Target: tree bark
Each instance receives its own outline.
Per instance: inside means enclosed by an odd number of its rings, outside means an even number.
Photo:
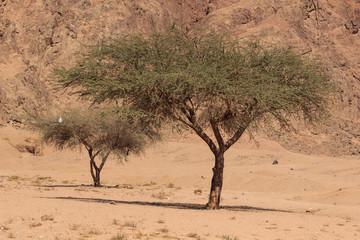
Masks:
[[[211,185],[211,187],[208,204],[207,202],[206,207],[208,209],[219,209],[220,202],[221,198],[221,194],[223,182],[223,178],[224,160],[224,152],[219,151],[215,156],[215,165],[213,169],[213,175]]]
[[[93,179],[94,187],[99,187],[101,186],[100,181],[100,175],[101,169],[99,169],[96,165],[94,161],[90,161],[90,167],[91,175]]]
[[[95,178],[93,178],[94,183],[94,187],[101,187],[100,180],[100,169],[94,169],[96,170],[95,174]]]
[[[90,161],[90,169],[91,175],[93,179],[94,185],[94,187],[101,187],[100,178],[100,174],[107,159],[111,152],[112,151],[108,151],[101,159],[101,163],[99,167],[97,165],[95,161],[96,156],[100,153],[100,151],[96,152],[93,156],[93,152],[92,148],[89,148],[88,153],[89,151]]]

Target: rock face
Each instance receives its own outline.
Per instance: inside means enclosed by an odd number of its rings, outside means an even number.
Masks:
[[[161,30],[175,21],[182,23],[184,28],[199,26],[229,32],[237,37],[245,39],[260,39],[266,42],[284,45],[293,45],[303,55],[320,58],[326,65],[328,70],[344,92],[336,97],[333,111],[336,121],[324,127],[320,132],[304,131],[280,140],[290,148],[301,151],[335,154],[328,151],[329,146],[335,146],[346,154],[359,154],[357,125],[360,115],[360,61],[358,55],[360,48],[359,34],[360,20],[360,0],[301,0],[297,1],[287,0],[176,0],[171,1],[161,0],[109,0],[105,1],[93,0],[0,0],[0,124],[12,124],[21,125],[22,120],[21,116],[25,112],[31,113],[48,110],[60,103],[69,103],[74,100],[66,95],[53,92],[46,80],[55,66],[68,66],[75,61],[74,53],[83,49],[88,44],[93,44],[102,39],[123,34]],[[311,140],[315,134],[317,140]]]
[[[74,60],[74,54],[88,44],[94,44],[102,39],[123,34],[159,30],[170,25],[175,20],[186,23],[186,28],[200,20],[217,4],[211,4],[203,0],[198,1],[186,0],[169,1],[163,0],[155,1],[109,0],[105,1],[89,0],[84,1],[70,0],[18,0],[12,1],[0,0],[0,124],[10,123],[18,125],[22,122],[21,113],[26,112],[32,112],[48,110],[54,103],[58,95],[52,94],[46,86],[45,79],[55,66],[68,66]],[[61,101],[70,101],[66,96],[62,96]]]

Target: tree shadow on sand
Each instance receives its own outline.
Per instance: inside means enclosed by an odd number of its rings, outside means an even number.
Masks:
[[[199,210],[204,210],[206,206],[202,204],[184,203],[172,203],[158,202],[136,201],[113,200],[108,199],[94,198],[90,198],[68,197],[48,197],[48,199],[74,200],[78,201],[91,202],[99,203],[126,204],[135,205],[148,206],[152,206],[170,208],[178,209]],[[291,213],[291,211],[275,209],[261,208],[257,207],[245,206],[221,206],[220,209],[231,211],[257,211],[276,212]]]
[[[32,185],[36,187],[51,188],[72,188],[85,187],[89,187],[91,188],[95,186],[92,184],[60,184],[56,185]],[[95,187],[98,188],[129,188],[129,185],[123,184],[124,185],[119,185],[111,186],[103,185],[99,187]]]

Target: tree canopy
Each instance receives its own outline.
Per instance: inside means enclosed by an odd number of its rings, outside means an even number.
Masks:
[[[106,162],[110,154],[115,155],[119,160],[125,159],[129,153],[136,154],[140,153],[150,141],[158,138],[159,134],[147,128],[143,128],[144,125],[138,124],[137,119],[132,115],[126,115],[122,113],[120,118],[114,115],[105,114],[98,110],[88,109],[90,110],[73,110],[63,113],[61,117],[62,121],[58,121],[59,116],[36,117],[31,124],[33,129],[41,133],[42,141],[59,149],[72,149],[85,147],[89,155],[90,161],[90,171],[94,182],[94,186],[101,186],[100,181],[100,173]]]
[[[271,47],[264,46],[257,41],[253,42],[241,43],[229,36],[211,31],[195,30],[184,32],[172,26],[167,32],[144,35],[132,35],[118,38],[90,47],[88,53],[80,57],[78,63],[70,69],[57,69],[54,73],[58,86],[68,88],[76,87],[76,93],[83,97],[91,97],[93,101],[99,103],[109,100],[120,100],[122,105],[148,115],[158,124],[169,123],[180,123],[186,128],[191,129],[205,141],[215,156],[214,174],[208,208],[218,208],[222,183],[223,155],[242,135],[249,126],[256,127],[263,121],[270,122],[277,121],[282,127],[289,127],[291,123],[290,118],[297,117],[310,121],[318,120],[327,110],[328,96],[333,90],[330,78],[325,72],[319,62],[307,59],[294,52],[291,48]]]

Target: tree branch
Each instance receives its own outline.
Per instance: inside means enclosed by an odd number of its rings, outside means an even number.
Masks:
[[[99,167],[100,172],[101,171],[107,159],[111,152],[111,150],[110,150],[104,155],[106,156],[102,157],[102,161]]]
[[[93,162],[94,161],[90,161],[90,168],[91,172],[90,170],[93,179],[95,179],[94,169]]]
[[[233,136],[229,139],[227,141],[224,147],[224,152],[228,150],[235,142],[239,140],[239,139],[242,135],[246,129],[246,127],[240,127]]]
[[[100,152],[100,150],[99,150],[93,155],[94,159],[95,159],[95,158]]]
[[[197,125],[191,126],[190,126],[208,145],[211,150],[214,154],[217,154],[218,150],[216,146],[210,137],[205,133],[201,127],[196,124]]]
[[[226,104],[226,110],[223,115],[223,116],[217,119],[216,121],[217,123],[224,122],[230,119],[235,116],[237,115],[232,111],[231,110],[230,104],[229,100],[226,99],[224,100]]]
[[[195,114],[193,113],[192,117],[185,109],[182,109],[182,112],[185,116],[189,122],[186,121],[182,118],[178,116],[174,116],[174,118],[187,126],[194,130],[197,135],[201,137],[209,147],[211,151],[215,154],[219,151],[218,150],[215,144],[212,140],[203,130],[196,122]]]
[[[219,128],[217,124],[214,120],[210,120],[210,123],[216,139],[218,143],[219,146],[219,150],[222,152],[226,151],[225,150],[225,146],[223,138],[221,135]]]

